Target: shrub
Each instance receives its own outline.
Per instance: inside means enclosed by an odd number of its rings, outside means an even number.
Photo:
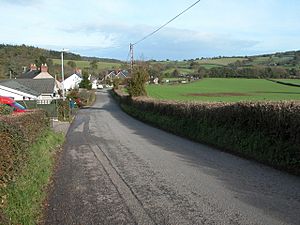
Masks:
[[[8,115],[12,114],[13,110],[12,107],[5,105],[0,104],[0,115]]]
[[[36,140],[43,131],[49,127],[49,120],[47,119],[45,111],[41,110],[35,110],[24,113],[15,115],[4,116],[0,116],[0,154],[0,187],[4,185],[7,181],[11,180],[18,171],[22,166],[27,156],[26,148]]]
[[[138,66],[138,67],[134,69],[131,79],[129,81],[128,88],[128,92],[130,96],[134,97],[141,96],[145,96],[147,95],[145,86],[146,84],[147,79],[148,81],[149,76],[147,68],[144,66]]]
[[[90,105],[94,102],[96,97],[95,92],[94,90],[88,90],[90,91],[85,90],[83,90],[79,92],[79,97],[81,100],[84,106],[85,105]]]
[[[58,116],[58,120],[61,121],[69,121],[70,119],[70,112],[69,99],[64,100],[66,101],[60,100],[58,100],[57,104]]]
[[[83,74],[83,78],[79,85],[80,88],[84,88],[90,90],[91,90],[92,86],[92,85],[89,79],[88,78],[89,76],[87,72],[84,72]]]
[[[121,82],[120,78],[116,77],[113,79],[113,85],[114,89],[118,89]]]

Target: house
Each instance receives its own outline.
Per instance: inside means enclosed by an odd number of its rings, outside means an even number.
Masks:
[[[0,80],[0,96],[3,96],[10,97],[16,100],[36,100],[40,94],[37,92],[28,87],[18,83],[15,79],[10,79],[12,80]]]
[[[57,82],[55,79],[51,78],[45,78],[41,79],[16,79],[17,82],[39,93],[37,104],[50,104],[53,99],[57,99],[61,97],[59,95],[58,93]]]
[[[57,92],[62,89],[62,85],[61,82],[60,82],[48,72],[48,68],[47,64],[42,64],[40,68],[40,71],[35,64],[31,64],[30,67],[29,71],[26,72],[21,74],[22,75],[18,78],[21,79],[55,79],[56,88],[56,92]]]
[[[90,74],[88,78],[89,81],[91,82],[92,86],[91,88],[93,89],[97,89],[98,78]]]
[[[120,71],[122,70],[116,70],[118,71],[112,70],[110,72],[109,70],[106,76],[105,75],[105,80],[109,80],[111,81],[115,78],[125,79],[128,78],[128,71],[124,70]]]
[[[157,77],[153,79],[153,83],[156,84],[160,83],[159,82],[159,78]]]
[[[52,95],[54,92],[57,97],[60,89],[61,90],[62,90],[62,86],[61,82],[60,82],[48,72],[48,68],[47,64],[42,64],[39,70],[35,64],[31,64],[30,67],[30,69],[26,72],[22,73],[20,77],[19,76],[18,80],[30,79],[28,80],[39,80],[46,79],[49,81],[45,81],[45,85],[41,84],[44,82],[43,81],[39,81],[32,84],[38,83],[42,85],[40,86],[43,87],[48,86],[50,82],[51,81],[47,79],[53,79],[54,81],[55,87],[53,92],[52,90]],[[23,82],[28,83],[29,82],[25,81]],[[50,90],[46,90],[46,92],[48,91]],[[22,82],[23,81],[21,81],[18,83]],[[48,92],[47,95],[45,96],[48,96]],[[47,97],[46,100],[48,100]]]
[[[26,72],[21,74],[20,78],[23,79],[44,79],[53,78],[54,80],[54,77],[48,73],[48,69],[47,64],[42,64],[40,70],[38,70],[37,66],[35,64],[31,64],[30,66],[30,70]]]
[[[18,79],[4,80],[0,80],[0,95],[3,96],[12,97],[16,100],[37,100],[37,104],[50,104],[53,99],[60,98],[56,90],[56,84],[54,78],[49,79]]]
[[[62,86],[63,86],[65,90],[76,89],[74,88],[79,88],[79,84],[82,80],[82,79],[81,75],[79,75],[75,73],[73,74],[67,78],[62,82]]]

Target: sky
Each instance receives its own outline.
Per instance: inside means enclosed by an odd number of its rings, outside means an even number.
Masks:
[[[7,44],[22,44],[54,50],[68,49],[72,52],[83,55],[128,60],[130,43],[135,43],[165,23],[195,2],[196,0],[76,0],[0,0],[0,43]],[[296,50],[300,50],[300,0],[201,0],[199,3],[155,34],[134,46],[134,55],[136,59],[148,60],[152,59],[159,60],[169,59],[174,60],[191,59],[204,57],[225,56],[242,56]]]

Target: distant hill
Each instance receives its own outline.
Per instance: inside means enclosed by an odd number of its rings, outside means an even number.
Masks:
[[[290,51],[284,52],[252,56],[224,57],[200,58],[179,61],[158,61],[152,60],[151,65],[154,70],[159,70],[162,77],[169,77],[181,75],[192,75],[202,77],[204,76],[209,77],[236,77],[259,78],[300,78],[300,51]]]
[[[39,67],[42,63],[46,63],[48,66],[51,74],[60,74],[60,64],[61,52],[57,51],[44,49],[31,46],[21,45],[10,45],[0,44],[0,78],[7,78],[10,76],[10,72],[13,77],[18,77],[24,70],[28,69],[30,64],[35,63]],[[79,62],[85,61],[88,66],[90,61],[94,61],[106,63],[116,63],[117,65],[121,64],[121,61],[114,59],[101,58],[93,57],[82,56],[77,54],[65,52],[64,55],[64,59],[69,61],[73,61],[76,63],[66,63],[65,67],[67,73],[71,73],[77,65],[76,64],[77,60]]]

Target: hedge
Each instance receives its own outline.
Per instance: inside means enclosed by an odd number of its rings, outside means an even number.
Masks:
[[[0,116],[0,180],[0,187],[6,184],[8,181],[13,179],[18,172],[18,170],[22,168],[23,163],[25,163],[27,155],[26,148],[36,140],[43,131],[49,127],[49,120],[46,116],[46,112],[42,110],[33,110],[25,113],[16,114],[4,116]]]
[[[123,109],[128,113],[141,120],[176,134],[187,137],[193,140],[212,145],[224,150],[232,152],[245,157],[250,158],[277,168],[285,170],[295,174],[300,175],[300,102],[260,102],[220,103],[186,103],[170,101],[161,101],[148,98],[130,98],[116,90],[116,93]]]

